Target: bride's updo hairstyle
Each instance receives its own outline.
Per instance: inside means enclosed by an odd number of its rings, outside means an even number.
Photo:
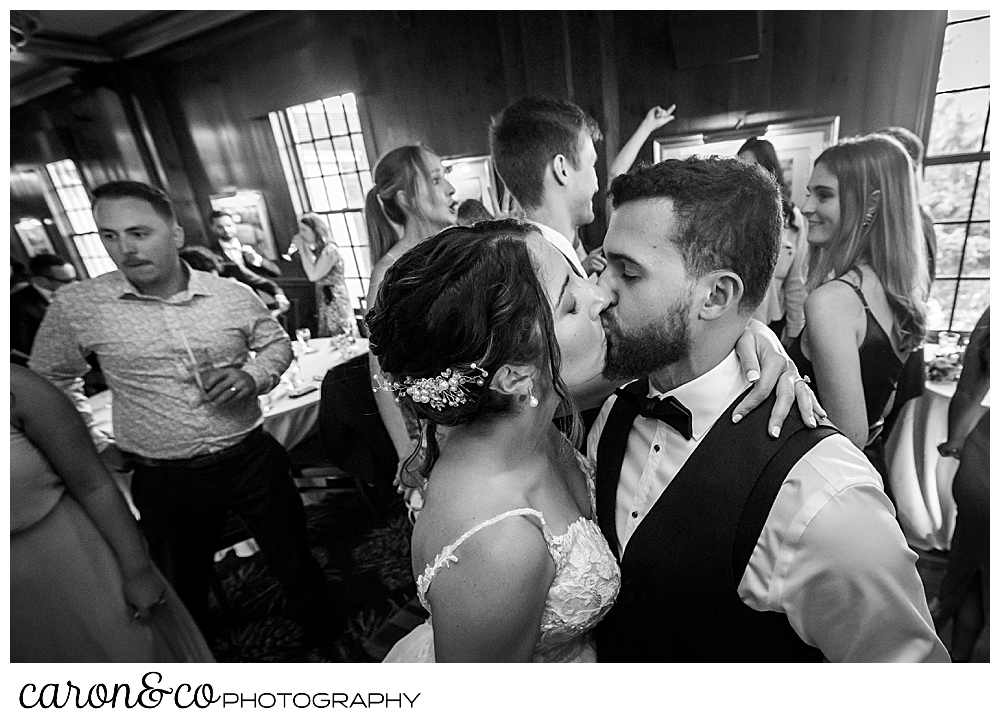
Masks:
[[[437,425],[455,426],[473,423],[489,415],[507,414],[519,403],[514,398],[489,388],[494,375],[504,364],[534,364],[547,370],[555,391],[565,403],[570,404],[568,391],[559,376],[560,355],[553,324],[553,313],[525,240],[536,228],[512,219],[479,222],[467,227],[451,227],[416,245],[389,268],[366,319],[370,334],[371,349],[389,382],[409,386],[422,380],[441,381],[442,373],[456,373],[483,381],[462,383],[461,402],[451,405],[418,400],[403,390],[398,399],[426,423],[424,431],[428,449],[420,473],[426,478],[438,455],[435,433]]]

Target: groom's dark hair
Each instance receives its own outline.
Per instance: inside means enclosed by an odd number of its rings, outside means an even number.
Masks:
[[[771,280],[777,258],[783,221],[780,190],[774,178],[758,164],[748,164],[733,158],[692,156],[685,159],[668,159],[652,166],[643,166],[617,177],[610,188],[614,209],[632,201],[661,198],[671,200],[681,226],[670,240],[683,257],[688,275],[698,276],[720,269],[728,269],[739,275],[744,285],[744,293],[739,306],[741,312],[751,314],[763,299]]]

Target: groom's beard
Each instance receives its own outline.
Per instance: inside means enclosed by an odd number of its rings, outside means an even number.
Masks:
[[[687,296],[676,301],[668,309],[662,320],[650,323],[634,331],[625,331],[616,318],[609,313],[602,314],[607,340],[606,361],[602,376],[613,381],[644,377],[666,366],[679,362],[689,355],[690,338],[689,314],[692,300]]]

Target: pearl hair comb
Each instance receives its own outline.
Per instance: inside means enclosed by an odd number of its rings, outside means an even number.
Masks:
[[[473,362],[468,373],[462,373],[450,367],[437,376],[417,379],[407,376],[403,382],[389,382],[379,375],[372,376],[377,386],[372,391],[392,391],[398,400],[407,395],[416,402],[430,405],[433,409],[442,410],[447,406],[456,407],[467,402],[466,386],[470,384],[483,385],[488,372]]]

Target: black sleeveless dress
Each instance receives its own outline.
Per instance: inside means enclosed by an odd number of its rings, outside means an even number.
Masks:
[[[834,280],[848,285],[854,290],[864,307],[867,321],[865,336],[858,350],[868,427],[868,437],[864,451],[886,484],[886,493],[892,497],[887,484],[887,475],[881,431],[883,424],[883,413],[895,389],[906,360],[902,360],[896,355],[892,341],[879,324],[870,309],[860,287],[845,279],[839,278]],[[790,341],[787,352],[801,374],[811,377],[810,385],[822,405],[823,402],[816,385],[813,365],[804,355],[802,348],[802,335]]]

